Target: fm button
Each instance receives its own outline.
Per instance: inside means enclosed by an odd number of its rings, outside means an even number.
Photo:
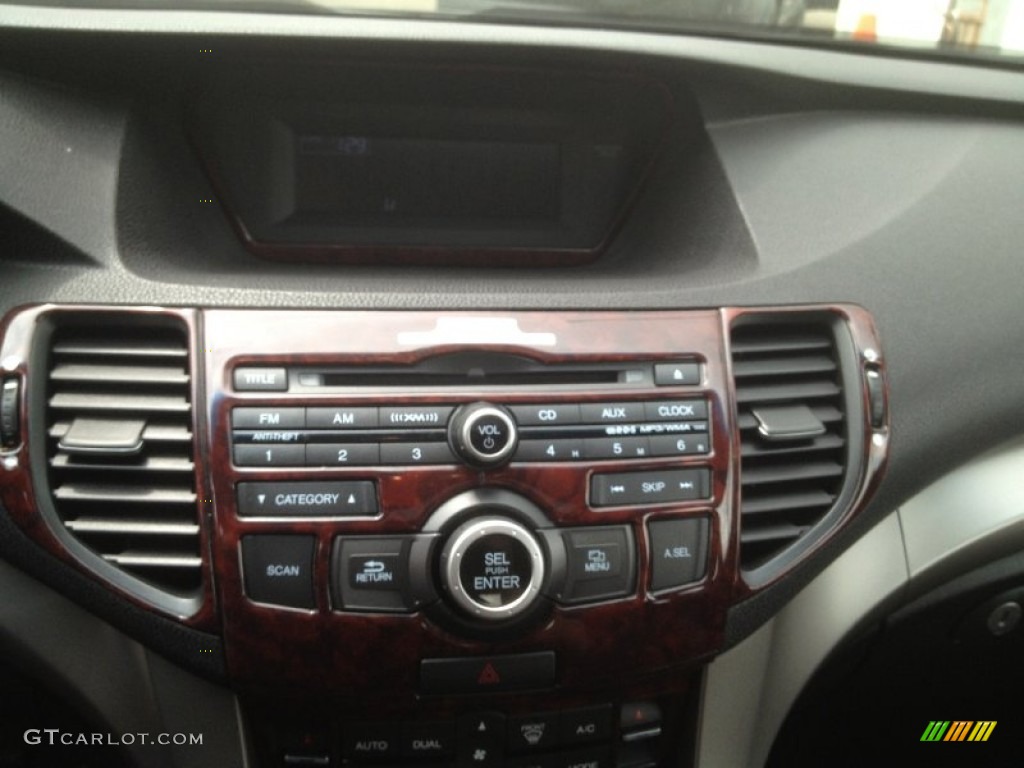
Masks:
[[[514,452],[518,439],[516,424],[511,414],[503,407],[487,403],[475,403],[461,408],[454,414],[449,426],[449,441],[454,451],[465,461],[474,466],[487,467],[498,466],[506,462]]]

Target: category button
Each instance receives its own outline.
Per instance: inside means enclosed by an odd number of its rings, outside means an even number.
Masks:
[[[280,430],[299,429],[305,427],[305,410],[301,408],[274,408],[252,407],[240,407],[232,409],[232,425],[234,429]]]
[[[239,516],[284,516],[337,517],[377,515],[378,509],[376,486],[372,481],[343,481],[339,482],[251,482],[239,483],[237,487],[238,510]]]

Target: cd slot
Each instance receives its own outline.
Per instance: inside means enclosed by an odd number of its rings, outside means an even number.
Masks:
[[[362,368],[353,370],[335,371],[299,372],[299,385],[306,387],[345,388],[393,388],[397,386],[405,388],[425,387],[429,388],[450,387],[459,388],[518,387],[572,385],[610,385],[625,381],[625,372],[617,369],[512,371],[486,372],[478,369],[455,373],[421,371],[404,369],[370,370]]]

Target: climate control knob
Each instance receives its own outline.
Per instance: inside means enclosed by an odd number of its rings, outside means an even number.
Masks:
[[[461,407],[452,417],[449,423],[449,441],[455,453],[471,465],[483,467],[497,466],[507,462],[515,450],[518,440],[517,425],[511,414],[504,407],[484,402]]]
[[[452,601],[465,612],[476,618],[495,621],[509,619],[526,612],[540,595],[546,569],[543,551],[534,534],[522,524],[505,517],[486,516],[468,520],[453,532],[442,549],[440,570],[444,587]]]

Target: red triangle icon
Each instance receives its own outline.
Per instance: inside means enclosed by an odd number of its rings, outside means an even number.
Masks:
[[[500,683],[501,679],[499,674],[492,664],[493,663],[487,662],[478,676],[477,681],[479,685],[488,685]]]

